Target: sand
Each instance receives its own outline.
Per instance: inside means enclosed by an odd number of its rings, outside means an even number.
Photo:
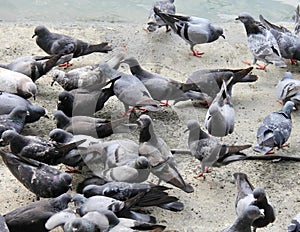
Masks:
[[[185,209],[181,212],[171,212],[157,208],[149,209],[152,214],[157,217],[159,223],[165,224],[170,231],[219,231],[232,223],[236,217],[234,207],[236,188],[232,181],[232,173],[237,172],[245,172],[254,186],[265,188],[268,197],[275,206],[277,217],[276,221],[268,227],[257,231],[285,231],[292,217],[300,211],[300,182],[299,163],[291,162],[247,161],[233,163],[221,168],[213,168],[211,173],[206,175],[206,181],[193,179],[198,171],[199,161],[188,155],[178,155],[174,157],[178,163],[179,169],[185,179],[193,186],[195,191],[189,194],[175,188],[170,192],[179,198],[185,205]],[[165,33],[164,29],[159,30],[152,34],[146,33],[143,29],[144,25],[94,22],[78,24],[45,24],[50,30],[70,35],[92,43],[109,41],[115,48],[112,54],[93,54],[72,60],[73,65],[70,69],[100,62],[107,59],[120,50],[122,46],[126,46],[129,55],[135,56],[144,68],[183,82],[193,71],[210,68],[246,68],[242,60],[252,61],[252,57],[247,48],[244,28],[241,23],[222,24],[226,38],[209,44],[197,45],[196,49],[206,52],[201,58],[194,57],[189,54],[189,46],[174,33]],[[299,67],[288,64],[288,68],[282,69],[269,65],[266,72],[254,69],[253,72],[259,76],[258,82],[237,84],[233,89],[233,96],[232,100],[236,113],[235,129],[232,134],[223,139],[224,143],[233,144],[250,144],[255,145],[257,128],[265,116],[271,112],[279,110],[281,106],[276,101],[275,86],[287,70],[293,71],[295,78],[300,78]],[[154,119],[156,131],[167,143],[172,148],[187,149],[187,142],[188,134],[183,132],[186,128],[186,122],[190,119],[197,119],[203,127],[207,109],[203,107],[194,107],[189,101],[179,103],[160,112],[150,114]],[[0,27],[2,32],[0,36],[0,63],[7,63],[20,56],[45,54],[35,43],[31,38],[34,28],[38,23],[23,24],[19,23],[5,23],[1,22]],[[56,108],[57,96],[63,89],[57,84],[51,87],[51,71],[48,74],[37,81],[38,90],[37,99],[33,103],[41,105],[47,109],[51,120],[43,118],[38,122],[26,125],[23,134],[29,134],[47,137],[50,130],[54,128],[53,113]],[[35,196],[19,183],[10,173],[0,159],[0,213],[4,214],[22,205],[26,205],[34,200]],[[300,138],[298,129],[299,117],[299,112],[293,112],[292,116],[293,124],[292,134],[289,140],[290,147],[275,152],[279,155],[298,155],[298,149]],[[113,114],[124,109],[114,96],[109,100],[104,108],[98,115],[102,117],[108,117]],[[128,138],[138,141],[138,131],[130,134],[115,135],[111,138]],[[122,65],[119,70],[129,72],[127,65]],[[244,152],[252,155],[256,155],[251,148]],[[65,167],[62,165],[57,167],[64,171]],[[73,179],[81,179],[78,173]],[[292,23],[285,26],[293,27]],[[148,180],[156,180],[154,177]]]

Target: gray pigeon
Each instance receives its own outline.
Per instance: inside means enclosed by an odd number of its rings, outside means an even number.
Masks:
[[[99,44],[93,45],[71,37],[62,34],[54,33],[50,32],[45,26],[37,26],[34,30],[34,34],[32,38],[36,36],[36,42],[39,47],[47,53],[51,55],[60,55],[73,54],[73,58],[77,58],[77,57],[90,54],[94,52],[99,52],[106,53],[113,49],[105,42]]]
[[[8,114],[0,115],[0,136],[2,136],[3,132],[7,131],[8,130],[13,130],[19,133],[23,130],[27,113],[27,109],[23,106],[17,106]]]
[[[219,92],[223,84],[223,80],[227,82],[231,77],[233,77],[231,82],[227,85],[227,90],[230,96],[232,96],[232,89],[233,85],[237,83],[250,82],[255,82],[258,78],[257,76],[251,73],[253,67],[250,67],[246,69],[216,69],[198,70],[194,72],[187,78],[186,83],[194,83],[198,87],[201,92],[205,93],[213,100]],[[206,103],[210,106],[211,101]]]
[[[17,95],[9,93],[4,92],[0,92],[0,114],[9,114],[12,110],[18,106],[22,106],[26,108],[28,112],[26,116],[25,121],[27,123],[32,123],[38,121],[41,117],[45,116],[44,117],[48,118],[45,108],[42,107],[38,105],[33,105],[30,101],[23,98]]]
[[[217,40],[220,36],[224,38],[226,37],[223,34],[223,29],[218,25],[205,18],[200,18],[192,16],[185,16],[165,13],[158,9],[159,8],[154,7],[154,12],[165,21],[165,23],[171,27],[173,31],[177,34],[188,43],[190,44],[190,48],[194,56],[201,56],[203,53],[194,50],[194,46],[198,44],[209,43]]]
[[[56,213],[65,209],[68,207],[68,203],[70,202],[72,198],[70,194],[65,193],[55,198],[51,199],[34,202],[16,209],[4,215],[7,224],[10,232],[20,232],[18,231],[27,232],[31,232],[35,231],[42,232],[48,232],[48,229],[45,228],[45,224],[50,217]]]
[[[189,100],[190,99],[194,99],[204,101],[209,101],[208,95],[200,92],[197,92],[198,88],[195,84],[188,84],[182,83],[172,79],[168,78],[156,73],[152,73],[143,69],[138,62],[134,57],[129,57],[121,62],[126,63],[130,66],[131,73],[139,79],[145,86],[149,92],[153,99],[160,101],[163,100],[175,100],[176,102],[181,101]]]
[[[137,124],[129,123],[127,118],[123,117],[119,119],[110,120],[85,116],[74,116],[70,118],[61,111],[54,112],[54,117],[57,123],[57,127],[65,130],[73,134],[77,134],[88,135],[97,138],[104,138],[116,133],[129,133],[137,128]]]
[[[254,66],[258,60],[263,61],[266,65],[258,65],[258,68],[264,70],[268,64],[274,64],[279,67],[287,67],[281,57],[280,50],[277,42],[273,35],[259,22],[255,20],[252,16],[247,13],[242,13],[235,19],[241,21],[244,25],[246,30],[248,47],[254,57],[253,64]]]
[[[111,182],[100,185],[102,186],[92,184],[87,186],[83,189],[83,193],[85,197],[89,197],[97,195],[111,197],[115,199],[124,201],[133,197],[142,192],[146,192],[144,196],[139,201],[136,206],[139,207],[157,206],[166,209],[174,211],[181,211],[184,207],[183,203],[178,202],[178,198],[169,195],[165,191],[171,189],[166,187],[158,185],[152,185],[144,183],[138,183],[116,182]]]
[[[292,220],[288,227],[288,230],[286,231],[291,232],[300,232],[300,213],[296,215]],[[299,6],[298,7],[299,9]]]
[[[146,110],[151,111],[157,111],[162,109],[159,105],[159,101],[154,100],[149,92],[142,82],[136,77],[135,76],[119,72],[117,75],[122,77],[115,81],[113,88],[113,90],[117,98],[123,103],[125,108],[125,112],[127,112],[129,108],[129,106],[136,107],[142,107]]]
[[[64,157],[67,154],[73,149],[77,148],[78,144],[85,142],[85,139],[65,144],[59,144],[52,141],[47,140],[37,136],[25,136],[17,133],[17,132],[11,130],[7,130],[2,135],[2,139],[5,143],[9,143],[9,146],[12,153],[21,157],[34,159],[41,162],[51,165],[56,165],[60,163],[60,159]]]
[[[64,63],[72,59],[71,55],[60,56],[62,55],[56,55],[52,56],[31,56],[21,57],[17,59],[6,65],[0,63],[0,67],[8,69],[12,71],[18,72],[23,74],[31,78],[33,82],[34,82],[47,73],[54,67],[57,65]]]
[[[154,130],[153,123],[152,119],[147,115],[144,114],[139,117],[138,122],[140,126],[139,149],[139,155],[146,157],[149,161],[151,168],[151,172],[155,175],[160,179],[176,187],[181,189],[188,193],[194,192],[193,187],[184,180],[178,170],[176,162],[168,146],[163,139],[157,136]]]
[[[299,101],[296,100],[298,99],[297,95],[300,94],[300,80],[295,79],[294,80],[291,72],[286,72],[282,79],[279,81],[276,87],[276,94],[278,99],[284,104],[288,101],[290,100],[294,102],[296,108],[298,108]]]
[[[66,173],[62,173],[58,170],[45,164],[32,159],[27,159],[13,155],[13,154],[0,151],[0,155],[1,155],[4,162],[11,172],[25,187],[36,195],[37,199],[41,197],[46,198],[56,197],[68,191],[71,187],[72,177]]]
[[[101,62],[97,64],[93,65],[86,66],[74,69],[68,72],[67,73],[61,70],[54,70],[53,75],[52,73],[53,79],[52,86],[56,81],[60,85],[66,90],[69,91],[73,89],[82,88],[86,89],[93,90],[97,89],[98,90],[102,88],[111,82],[113,82],[114,76],[117,72],[116,70],[119,66],[121,60],[124,59],[124,53],[118,53],[106,62]]]
[[[243,173],[235,173],[233,174],[237,188],[237,195],[235,204],[237,216],[241,216],[248,206],[252,205],[256,206],[264,212],[264,218],[259,218],[253,221],[252,226],[254,227],[254,231],[256,231],[256,228],[260,228],[265,227],[269,224],[275,221],[275,217],[276,218],[273,206],[268,202],[264,189],[260,188],[256,188],[252,185],[248,179],[247,175]]]
[[[203,176],[204,178],[204,173],[208,167],[219,167],[227,164],[231,162],[242,160],[247,156],[239,152],[252,146],[250,145],[242,145],[238,146],[221,144],[218,138],[209,135],[200,128],[198,121],[194,120],[189,120],[187,124],[188,129],[185,131],[189,131],[188,144],[190,150],[192,155],[201,162],[201,167],[202,171],[195,177],[197,178]]]
[[[157,15],[155,13],[153,9],[155,7],[161,11],[165,13],[171,14],[175,14],[176,10],[176,8],[174,4],[174,0],[157,0],[159,1],[155,1],[149,13],[148,19],[148,23],[147,31],[152,32],[156,31],[159,28],[165,26],[166,28],[166,32],[168,32],[170,30],[168,25]]]
[[[93,90],[82,89],[82,88],[69,91],[64,91],[59,94],[58,98],[57,109],[63,111],[66,115],[70,117],[78,115],[84,115],[91,116],[96,112],[102,109],[110,97],[114,95],[113,86],[114,88],[114,82],[116,79],[110,84],[112,85],[108,88]]]
[[[132,183],[137,183],[141,182],[146,181],[150,173],[150,167],[148,159],[138,154],[138,144],[131,140],[127,139],[121,140],[115,140],[107,141],[90,145],[87,152],[88,155],[84,156],[83,159],[85,163],[93,173],[94,175],[102,178],[106,181],[118,181]]]
[[[290,59],[290,60],[292,64],[296,64],[298,59],[299,61],[300,59],[300,38],[296,35],[294,34],[286,28],[282,26],[278,26],[271,23],[265,19],[264,19],[262,15],[259,16],[261,22],[269,31],[274,37],[275,38],[277,42],[279,47],[280,53],[283,58]]]
[[[9,232],[8,226],[7,225],[5,221],[5,219],[1,214],[0,217],[0,231],[3,232]]]
[[[236,220],[233,225],[223,230],[220,231],[223,232],[251,232],[251,226],[254,220],[264,217],[263,211],[262,213],[257,206],[249,205],[245,210]]]
[[[31,78],[21,73],[13,71],[3,68],[0,67],[0,91],[16,94],[26,99],[32,97],[35,99],[37,88],[35,84],[31,79]]]
[[[262,123],[259,127],[257,131],[257,144],[253,148],[254,151],[266,154],[272,152],[274,147],[282,148],[284,146],[290,135],[292,127],[291,113],[295,104],[291,101],[287,101],[281,110],[272,113],[265,117]]]
[[[62,211],[55,214],[50,217],[47,221],[45,225],[46,229],[51,230],[59,226],[63,226],[65,232],[81,231],[82,232],[95,232],[106,231],[109,227],[109,222],[106,216],[106,215],[96,211],[92,212],[89,212],[82,217],[76,217],[76,213],[69,209],[66,210]]]
[[[228,92],[227,87],[227,83],[231,82],[232,78],[226,83],[223,79],[223,84],[221,89],[210,106],[207,112],[205,120],[205,126],[208,131],[212,136],[221,137],[227,136],[227,135],[232,133],[234,129],[234,127],[235,111],[231,102],[231,97]]]

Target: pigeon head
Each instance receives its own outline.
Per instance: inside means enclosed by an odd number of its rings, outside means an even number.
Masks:
[[[73,134],[70,133],[65,131],[62,129],[56,128],[58,129],[55,129],[51,130],[49,134],[49,138],[54,141],[60,143],[65,143],[70,142],[73,138],[74,137]]]
[[[135,162],[135,167],[138,169],[145,169],[150,167],[150,165],[149,161],[146,157],[142,156],[141,156],[137,158]]]
[[[34,38],[36,36],[41,36],[50,32],[45,26],[40,26],[42,25],[38,26],[34,29],[34,35],[31,37]]]
[[[62,173],[60,176],[61,179],[64,183],[64,185],[68,186],[69,189],[71,186],[72,181],[72,177],[68,174],[66,173]]]
[[[245,209],[244,214],[244,216],[250,221],[252,222],[259,218],[260,218],[264,217],[264,213],[256,206],[250,205]]]
[[[28,98],[33,97],[35,101],[35,97],[36,95],[37,89],[36,85],[32,82],[27,82],[29,83],[24,84],[20,90],[20,94],[21,94],[26,98]]]
[[[64,79],[66,75],[67,74],[63,71],[59,70],[54,70],[52,74],[53,82],[52,80],[51,86],[53,86],[54,82],[64,83]]]
[[[4,131],[2,134],[1,139],[5,142],[9,142],[15,138],[15,136],[19,135],[16,131],[12,130],[6,130],[8,131]]]
[[[283,112],[289,115],[290,115],[292,111],[294,106],[294,102],[292,101],[287,101],[284,105],[282,111],[283,109]]]
[[[65,209],[69,206],[68,205],[72,198],[70,194],[66,193],[63,194],[55,198],[50,200],[50,204],[54,207],[60,211]]]
[[[266,196],[264,189],[260,188],[256,188],[255,190],[254,188],[253,195],[253,196],[256,200],[258,202],[265,198]]]
[[[138,125],[142,128],[145,128],[150,126],[151,123],[152,125],[152,121],[151,117],[145,114],[141,115],[137,121]]]
[[[87,198],[86,198],[81,194],[75,194],[72,198],[72,200],[71,201],[75,203],[73,204],[77,207],[79,207],[84,204],[87,200]]]
[[[243,12],[244,13],[240,13],[236,19],[236,20],[240,20],[242,22],[247,24],[248,23],[254,22],[255,20],[249,13]]]
[[[283,77],[281,81],[289,79],[293,79],[291,78],[293,77],[291,72],[286,72]]]
[[[200,126],[197,120],[189,120],[187,123],[187,130],[186,128],[185,132],[190,131],[197,129],[201,128],[200,127]]]

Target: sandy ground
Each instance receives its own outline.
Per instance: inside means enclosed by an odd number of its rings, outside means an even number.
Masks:
[[[270,200],[276,206],[277,220],[266,228],[258,231],[285,231],[292,217],[300,211],[300,181],[299,164],[294,162],[247,161],[233,163],[221,168],[214,168],[211,173],[206,175],[206,181],[194,179],[199,161],[190,156],[177,154],[176,158],[180,171],[186,180],[194,187],[195,191],[189,194],[174,188],[171,192],[185,204],[185,208],[182,212],[176,213],[156,208],[150,209],[153,215],[157,217],[158,222],[167,225],[168,230],[195,232],[204,231],[219,231],[232,223],[236,217],[234,207],[236,188],[231,182],[233,172],[246,172],[254,186],[264,187]],[[253,60],[247,48],[244,28],[241,23],[223,24],[226,39],[220,39],[214,43],[196,46],[196,49],[206,52],[200,59],[189,55],[189,46],[175,34],[167,33],[162,29],[152,34],[148,34],[142,29],[144,25],[135,25],[108,23],[93,23],[89,24],[55,25],[47,24],[50,30],[66,34],[94,43],[102,41],[109,41],[115,48],[114,53],[125,44],[128,49],[128,55],[134,55],[145,69],[151,70],[183,82],[193,71],[210,68],[246,68],[241,60]],[[270,65],[267,72],[256,70],[252,71],[260,77],[257,82],[249,84],[239,84],[234,87],[232,100],[236,111],[235,131],[223,140],[230,144],[255,144],[257,128],[265,116],[271,112],[279,110],[281,106],[276,102],[275,87],[286,70],[293,71],[295,78],[300,79],[299,66],[293,66],[289,64],[285,70]],[[203,107],[196,108],[189,102],[182,102],[158,113],[152,114],[158,134],[163,137],[171,148],[187,149],[187,140],[188,134],[182,133],[186,128],[186,122],[190,119],[198,119],[202,127],[207,109]],[[5,63],[9,62],[20,56],[45,54],[35,43],[31,38],[34,28],[38,24],[25,24],[1,23],[0,48],[0,62]],[[35,197],[12,176],[0,159],[0,213],[4,214],[20,206],[33,201]],[[37,99],[34,103],[44,106],[48,110],[50,118],[56,108],[57,96],[63,90],[57,84],[51,87],[51,72],[37,81],[38,91]],[[300,138],[297,126],[300,120],[298,112],[293,112],[293,129],[289,141],[291,146],[275,153],[283,155],[298,155],[298,150]],[[51,129],[55,127],[54,121],[43,118],[37,123],[26,125],[23,134],[42,135],[46,137]],[[72,60],[73,65],[70,69],[96,63],[109,58],[111,54],[94,54]],[[123,110],[123,106],[113,96],[98,115],[104,117]],[[112,136],[112,138],[128,137],[138,142],[138,131],[134,133]],[[119,69],[128,73],[128,66],[124,65]],[[246,154],[255,154],[251,149],[247,149]],[[64,169],[62,165],[58,168]],[[77,175],[75,179],[81,177]]]

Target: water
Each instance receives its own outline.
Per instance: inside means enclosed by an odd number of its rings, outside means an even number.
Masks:
[[[77,1],[71,0],[65,0],[61,1],[55,0],[0,0],[0,20],[5,21],[28,22],[26,21],[59,22],[66,22],[68,23],[94,21],[125,22],[142,22],[147,21],[147,16],[153,2],[152,0],[81,0]],[[257,18],[259,14],[263,14],[268,19],[272,21],[292,21],[292,16],[299,1],[295,0],[250,0],[175,0],[178,14],[179,13],[207,18],[219,22],[223,21],[228,22],[233,21],[236,16],[241,12],[248,12]]]

